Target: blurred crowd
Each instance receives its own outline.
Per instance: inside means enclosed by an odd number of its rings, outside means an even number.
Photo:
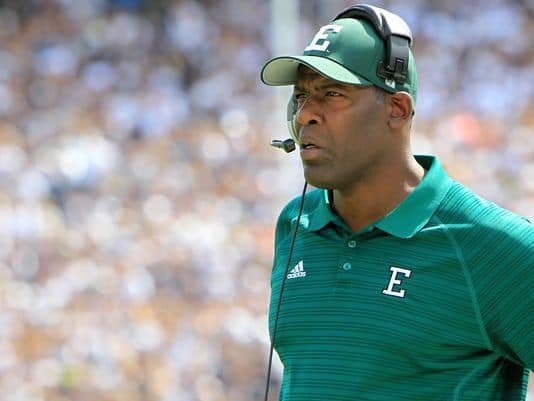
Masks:
[[[270,2],[262,0],[27,0],[0,1],[0,367],[0,401],[246,401],[262,399],[268,349],[267,312],[274,223],[280,206],[301,191],[294,184],[302,181],[296,155],[288,160],[268,146],[280,110],[272,90],[259,82],[260,67],[271,55]],[[534,127],[534,4],[530,1],[391,1],[374,1],[401,14],[412,28],[420,81],[414,138],[417,153],[437,153],[450,175],[495,202],[529,218],[534,218],[534,149],[531,138]],[[302,45],[339,10],[325,7],[325,1],[302,0],[299,40]],[[273,392],[279,383],[279,365],[275,364]],[[353,2],[335,1],[342,7]]]

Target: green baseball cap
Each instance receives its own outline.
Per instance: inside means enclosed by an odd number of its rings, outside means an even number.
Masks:
[[[418,82],[415,60],[411,48],[409,52],[408,73],[406,81],[402,83],[382,78],[377,75],[378,63],[385,58],[385,44],[370,22],[362,19],[348,18],[341,18],[321,28],[304,51],[303,56],[288,56],[276,57],[268,61],[264,66],[261,72],[261,80],[268,85],[277,86],[292,85],[296,83],[298,66],[302,64],[314,70],[328,78],[339,82],[362,86],[374,85],[390,93],[405,91],[411,95],[415,106],[417,94]]]

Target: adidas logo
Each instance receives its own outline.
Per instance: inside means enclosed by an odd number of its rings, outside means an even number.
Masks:
[[[295,266],[287,275],[287,279],[290,279],[304,277],[306,276],[306,272],[304,270],[303,261],[301,260]]]

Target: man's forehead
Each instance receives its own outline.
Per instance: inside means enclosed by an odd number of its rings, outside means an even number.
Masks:
[[[297,77],[300,78],[307,79],[311,79],[319,77],[327,78],[322,75],[315,70],[303,64],[300,64],[297,69]]]

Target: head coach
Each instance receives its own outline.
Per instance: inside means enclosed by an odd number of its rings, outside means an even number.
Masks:
[[[276,226],[269,320],[271,341],[284,366],[279,401],[524,401],[530,369],[534,368],[534,227],[527,220],[480,197],[447,175],[436,156],[411,154],[411,129],[418,92],[418,80],[409,27],[399,16],[380,8],[359,4],[344,11],[317,32],[301,55],[276,57],[267,62],[261,72],[261,80],[269,86],[291,85],[295,88],[287,109],[291,134],[299,148],[306,181],[316,188],[289,202],[281,212]]]

